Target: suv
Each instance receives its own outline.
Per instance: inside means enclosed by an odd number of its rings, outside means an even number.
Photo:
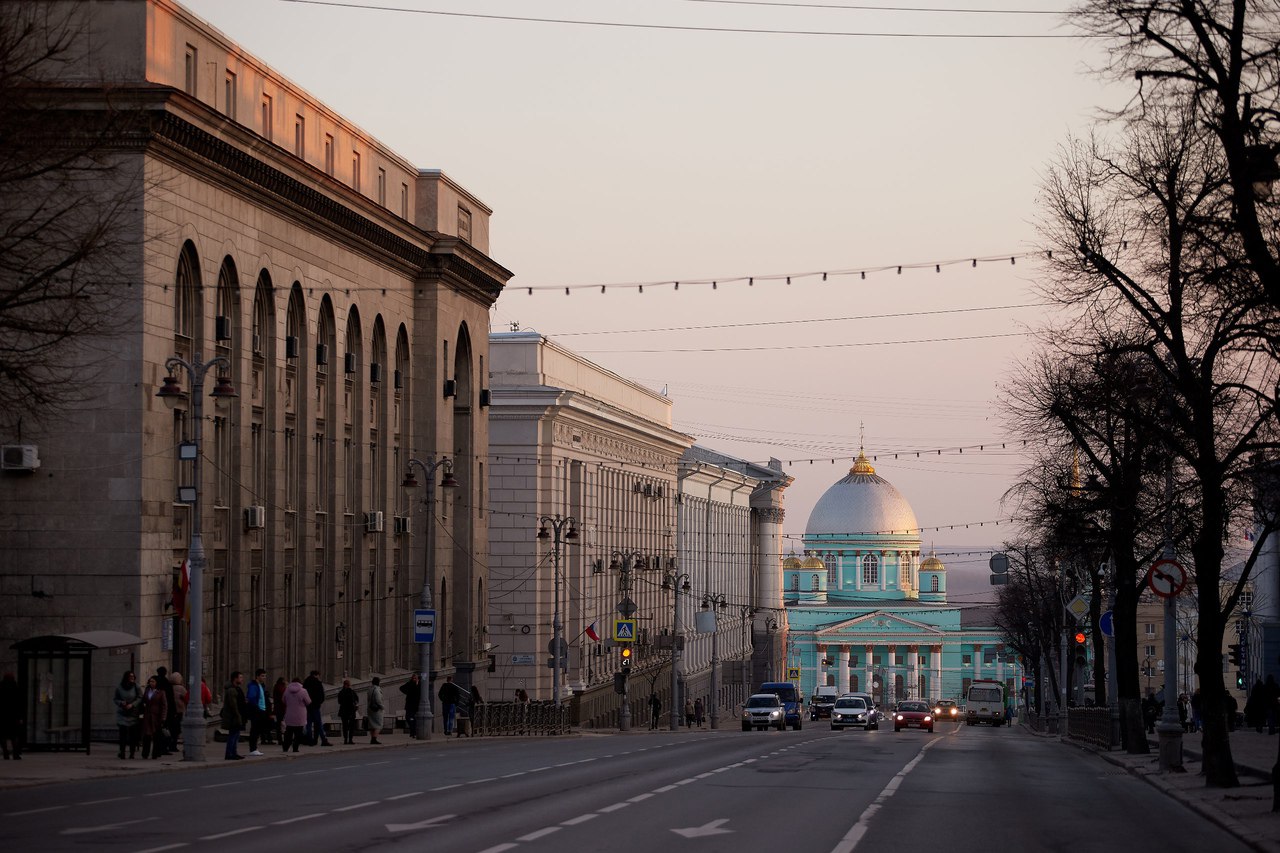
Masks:
[[[781,731],[785,729],[786,723],[784,707],[778,695],[774,693],[758,693],[749,697],[743,708],[741,719],[742,731],[750,731],[754,728],[760,730],[764,730],[771,727]]]
[[[833,686],[818,686],[810,700],[810,716],[811,720],[827,719],[831,717],[833,707],[838,696],[837,689]]]

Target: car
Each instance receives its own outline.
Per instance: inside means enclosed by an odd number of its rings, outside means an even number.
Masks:
[[[771,693],[752,694],[744,705],[741,718],[742,731],[751,731],[752,729],[765,730],[769,728],[775,728],[780,731],[784,730],[786,726],[785,710],[782,702],[776,693]]]
[[[873,697],[870,694],[861,692],[851,692],[842,695],[863,699],[869,710],[872,725],[868,728],[878,729],[878,724],[884,716],[876,704]]]
[[[818,686],[810,700],[810,720],[830,719],[832,709],[835,701],[838,697],[837,688],[833,686]]]
[[[932,710],[927,702],[922,701],[908,700],[899,703],[893,716],[894,724],[894,731],[898,732],[905,728],[914,727],[924,729],[931,733],[934,731],[934,718]]]
[[[870,730],[878,729],[878,723],[875,718],[873,709],[869,708],[863,698],[852,696],[841,696],[836,699],[831,711],[831,730],[838,730],[848,727],[860,727]]]
[[[934,703],[933,710],[935,721],[943,720],[941,721],[950,720],[958,722],[961,718],[961,710],[955,701],[942,699]]]

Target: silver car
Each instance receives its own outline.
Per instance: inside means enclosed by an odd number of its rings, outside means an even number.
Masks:
[[[860,727],[870,730],[878,729],[878,722],[874,710],[868,706],[864,698],[852,696],[843,696],[836,699],[831,716],[831,729],[836,730],[848,727]]]
[[[743,707],[741,718],[742,730],[749,731],[753,729],[764,730],[771,727],[781,731],[785,729],[786,723],[784,706],[776,693],[763,693],[750,696]]]

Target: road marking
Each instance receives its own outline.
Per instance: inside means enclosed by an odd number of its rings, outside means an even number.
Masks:
[[[629,806],[632,803],[626,802],[619,802],[599,809],[599,813],[610,813]]]
[[[425,792],[416,791],[387,798],[387,801],[396,801],[421,795]]]
[[[480,853],[503,853],[503,851],[509,850],[518,846],[516,843],[505,843],[491,847],[479,852]]]
[[[528,842],[533,841],[558,831],[563,827],[557,826],[552,826],[541,829],[517,838],[516,840],[522,842]]]
[[[462,783],[451,784],[453,785],[442,786],[430,789],[431,792],[436,792],[462,787]]]
[[[487,777],[485,778],[475,779],[468,782],[465,784],[478,784],[496,781],[498,777]]]
[[[451,814],[447,814],[426,819],[415,823],[403,824],[386,824],[386,827],[389,832],[394,832],[417,831],[428,828],[434,828],[440,823],[453,819],[457,815]]]
[[[643,793],[629,799],[628,802],[635,803],[648,799],[655,795],[652,793]]]
[[[323,769],[308,771],[301,771],[294,774],[295,776],[300,775],[312,775],[326,772],[330,772],[330,769]]]
[[[305,815],[273,822],[272,825],[281,826],[320,817],[324,817],[327,813],[313,813]]]
[[[261,826],[250,826],[240,828],[217,834],[200,837],[198,840],[217,840],[225,838],[265,828]]]
[[[924,744],[916,756],[909,762],[889,782],[875,800],[864,811],[857,821],[833,849],[831,853],[852,853],[866,834],[871,820],[880,809],[885,801],[892,797],[905,777],[923,758],[926,750],[939,741],[935,739]]]
[[[712,835],[724,834],[733,832],[733,830],[722,829],[721,826],[729,821],[727,819],[718,819],[709,822],[700,827],[693,827],[677,829],[672,829],[671,831],[686,838],[694,838]]]
[[[152,816],[147,818],[123,821],[110,824],[91,827],[75,827],[64,829],[60,831],[60,835],[76,835],[92,833],[100,833],[109,830],[116,829],[157,819],[159,818]]]
[[[527,772],[532,773],[541,772],[547,770],[552,769],[552,766],[543,766],[528,770]]]
[[[258,777],[247,781],[256,782],[267,781],[276,779],[285,778],[285,774],[280,774],[276,775],[262,777]]]
[[[675,785],[667,785],[659,788],[654,789],[654,793],[665,793],[674,790],[679,786]]]
[[[518,777],[524,775],[528,771],[519,771],[514,773],[509,774],[499,777],[503,779],[508,779]]]
[[[5,813],[5,817],[12,817],[21,816],[59,810],[67,807],[64,805],[58,805],[27,810]]]
[[[154,797],[165,796],[177,793],[186,792],[191,790],[191,788],[179,788],[175,789],[172,789],[144,794],[147,797]]]
[[[379,801],[368,801],[344,807],[333,809],[333,813],[340,813],[354,810],[378,804]]]
[[[176,849],[188,846],[188,843],[184,842],[180,842],[157,847],[149,848],[136,852],[139,853],[160,853],[164,851]]]
[[[391,763],[388,759],[383,761],[373,762],[364,764],[358,766],[365,767],[369,767],[383,765]]]
[[[596,818],[600,815],[596,813],[588,813],[562,822],[562,826],[575,826]]]
[[[78,805],[86,806],[117,802],[129,799],[129,797],[116,797],[112,798],[89,801],[84,801],[77,804]]]

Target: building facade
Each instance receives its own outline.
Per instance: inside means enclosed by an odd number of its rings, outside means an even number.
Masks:
[[[215,688],[233,668],[290,676],[318,668],[327,681],[400,673],[418,667],[411,620],[423,586],[426,525],[420,496],[401,488],[408,460],[449,456],[459,489],[442,490],[437,506],[435,669],[468,682],[483,654],[488,534],[485,506],[487,314],[510,274],[488,256],[490,209],[442,172],[417,168],[179,5],[168,0],[121,0],[75,6],[93,51],[76,54],[57,82],[74,88],[87,115],[129,108],[139,116],[138,131],[113,154],[115,173],[129,175],[128,297],[120,307],[119,336],[102,358],[91,398],[57,421],[37,422],[19,440],[39,447],[40,468],[33,476],[0,478],[0,545],[9,592],[0,600],[1,654],[22,637],[97,629],[121,630],[143,639],[132,665],[186,669],[187,627],[172,608],[197,506],[208,560],[203,586],[203,672]],[[212,361],[205,390],[225,376],[239,393],[224,409],[205,399],[198,504],[178,491],[196,481],[193,463],[178,457],[194,433],[190,400],[171,411],[155,396],[169,374],[189,392],[194,374],[166,366],[173,356],[195,366]]]

